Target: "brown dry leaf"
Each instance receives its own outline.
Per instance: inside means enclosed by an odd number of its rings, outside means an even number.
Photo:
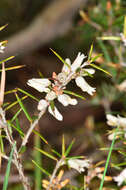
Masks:
[[[3,103],[4,99],[5,85],[5,81],[6,75],[4,61],[2,64],[2,71],[1,78],[0,91],[0,107]]]

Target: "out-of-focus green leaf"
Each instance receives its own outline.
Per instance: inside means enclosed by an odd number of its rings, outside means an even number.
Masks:
[[[65,90],[63,90],[64,93],[75,96],[75,97],[82,98],[80,99],[85,100],[85,97],[82,96],[78,94],[71,91]]]
[[[31,117],[27,111],[21,100],[17,94],[18,93],[15,93],[17,100],[25,115],[30,122],[32,122],[32,118]]]
[[[46,156],[56,161],[57,161],[57,158],[56,158],[52,155],[48,153],[43,150],[40,149],[36,147],[34,148]]]
[[[115,36],[101,36],[103,37],[99,37],[96,39],[105,40],[109,40],[120,41],[121,39],[121,37]]]
[[[26,146],[22,146],[19,152],[17,153],[22,154],[26,151],[27,147]]]
[[[123,32],[125,39],[126,37],[126,15],[124,18],[124,25]]]

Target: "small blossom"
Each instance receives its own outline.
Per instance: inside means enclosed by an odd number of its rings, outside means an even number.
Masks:
[[[68,66],[65,64],[64,64],[62,69],[62,73],[65,73],[67,75],[70,73],[71,63],[70,59],[68,58],[66,58],[65,61],[68,65]],[[70,67],[68,67],[69,65]]]
[[[48,92],[45,98],[46,100],[51,101],[55,99],[56,97],[56,93],[54,91],[50,91],[49,94]]]
[[[94,95],[92,94],[96,91],[95,88],[92,87],[87,83],[83,77],[79,76],[75,79],[77,86],[79,86],[82,90],[83,91],[89,93],[87,94]]]
[[[119,117],[116,117],[110,114],[107,114],[106,119],[107,117],[107,124],[111,126],[120,126],[124,128],[126,128],[126,118],[118,116]]]
[[[45,100],[43,99],[39,101],[38,106],[39,107],[37,107],[39,111],[41,111],[44,110],[42,111],[46,110],[47,106],[48,106],[48,102]]]
[[[85,168],[88,168],[90,164],[88,163],[91,161],[87,160],[75,159],[69,159],[68,162],[69,167],[70,167],[76,170],[80,173],[85,171]]]
[[[123,182],[124,181],[126,180],[126,169],[124,169],[118,176],[114,177],[113,176],[114,181],[116,181],[119,187]]]
[[[58,97],[58,101],[62,103],[64,106],[68,106],[69,104],[72,105],[76,105],[77,104],[77,100],[75,99],[73,99],[69,96],[65,94],[60,95]]]
[[[5,45],[4,47],[3,43],[0,43],[0,53],[4,53]]]
[[[56,107],[55,106],[53,111],[50,105],[48,108],[49,113],[53,115],[57,120],[62,121],[63,119],[63,117],[60,113]]]
[[[85,58],[87,57],[83,54],[82,54],[79,52],[75,60],[71,66],[71,70],[74,71],[76,71],[81,65],[84,59]]]
[[[121,39],[124,44],[125,47],[126,45],[126,38],[123,33],[120,33]]]
[[[32,87],[39,91],[40,92],[49,92],[50,90],[51,89],[47,88],[50,84],[51,86],[51,82],[47,79],[46,78],[42,79],[38,78],[38,79],[33,78],[33,79],[28,80],[27,84]]]

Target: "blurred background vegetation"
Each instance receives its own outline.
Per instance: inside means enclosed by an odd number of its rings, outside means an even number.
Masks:
[[[10,90],[19,87],[28,91],[37,97],[42,97],[42,95],[32,88],[28,87],[26,83],[28,79],[33,78],[40,77],[39,73],[41,72],[45,77],[50,77],[53,71],[57,73],[61,70],[62,64],[52,53],[49,48],[53,49],[64,58],[68,57],[73,61],[79,51],[87,55],[92,43],[94,47],[93,54],[95,56],[102,52],[102,57],[98,58],[97,64],[111,73],[113,77],[110,77],[99,71],[96,72],[95,77],[90,79],[89,82],[92,86],[97,87],[97,92],[91,99],[86,94],[82,94],[88,99],[85,101],[79,100],[79,104],[77,106],[64,108],[60,104],[58,105],[64,117],[64,121],[60,123],[47,114],[41,119],[38,126],[39,130],[52,146],[60,151],[61,145],[61,139],[63,132],[65,135],[66,143],[69,144],[73,138],[76,138],[76,142],[72,150],[72,155],[85,155],[92,159],[94,163],[105,159],[106,153],[105,151],[100,151],[99,148],[104,147],[109,143],[106,135],[108,128],[105,122],[106,122],[105,113],[107,112],[120,113],[126,116],[125,90],[120,90],[118,87],[120,83],[124,81],[126,74],[125,68],[126,60],[126,55],[125,50],[121,41],[104,41],[97,37],[108,36],[120,36],[120,33],[123,33],[124,23],[124,17],[126,14],[126,0],[91,0],[54,0],[36,0],[0,0],[0,26],[7,24],[9,25],[0,33],[0,40],[8,40],[8,45],[5,52],[0,58],[1,59],[11,55],[15,56],[14,60],[7,63],[9,65],[25,65],[25,67],[15,71],[7,72],[7,79],[6,90]],[[34,185],[34,167],[31,161],[33,154],[33,148],[36,141],[34,136],[32,136],[28,145],[28,150],[24,155],[24,164],[27,175],[31,176]],[[30,100],[23,100],[26,106],[31,115],[37,114],[37,103]],[[17,183],[15,179],[19,180],[14,167],[10,179],[10,189],[17,189]],[[20,117],[21,125],[24,131],[27,129],[27,121],[22,113]],[[52,163],[51,163],[43,157],[43,164],[50,170],[52,170]],[[8,120],[19,108],[15,107],[12,109],[7,111]],[[80,93],[79,89],[75,87],[74,82],[69,85],[69,89],[74,91]],[[6,101],[15,101],[15,97],[11,95],[6,96]],[[2,167],[0,179],[0,183],[2,183],[5,167]],[[117,152],[114,152],[112,159],[114,163],[119,162],[116,158]],[[49,150],[48,146],[41,143],[44,150]],[[15,131],[15,138],[19,138]],[[81,178],[76,183],[81,183]],[[76,176],[71,174],[71,178]]]

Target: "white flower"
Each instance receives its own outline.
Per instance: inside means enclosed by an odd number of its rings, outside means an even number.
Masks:
[[[63,65],[63,68],[62,68],[62,73],[65,73],[67,75],[69,74],[70,71],[70,68],[71,68],[71,62],[69,58],[66,58],[65,61],[68,64],[68,66],[65,64]],[[69,66],[69,67],[68,66]]]
[[[124,44],[125,47],[126,45],[126,38],[123,33],[120,33],[121,39]]]
[[[42,79],[38,78],[38,79],[33,78],[33,79],[28,80],[27,84],[32,87],[39,91],[40,92],[49,92],[50,90],[51,89],[47,88],[50,84],[51,86],[51,82],[47,79],[46,78]]]
[[[106,117],[108,121],[107,122],[108,125],[113,126],[119,126],[125,128],[126,128],[126,118],[118,116],[119,117],[116,117],[110,114],[107,114]]]
[[[69,159],[68,162],[69,167],[73,168],[74,169],[75,169],[80,173],[85,171],[86,170],[84,169],[89,167],[89,162],[91,161],[87,160],[75,159]]]
[[[63,117],[60,113],[56,107],[55,106],[53,111],[50,105],[48,108],[49,113],[53,115],[57,120],[62,121],[63,119]]]
[[[54,91],[50,91],[49,94],[48,92],[45,98],[46,99],[49,101],[51,101],[55,99],[56,97],[56,93]]]
[[[75,99],[73,99],[69,96],[65,94],[61,94],[63,95],[58,95],[58,101],[62,103],[64,106],[68,106],[69,104],[72,105],[76,105],[77,104],[77,100]]]
[[[45,100],[43,99],[39,101],[38,106],[39,107],[37,107],[39,111],[41,111],[44,110],[42,111],[46,110],[47,106],[48,108],[48,102]]]
[[[81,76],[88,76],[88,73],[92,75],[93,74],[95,73],[95,70],[91,68],[91,69],[90,68],[89,69],[82,69],[80,73]],[[85,71],[87,71],[85,72]],[[88,72],[86,73],[86,72]]]
[[[93,94],[96,90],[95,91],[96,88],[91,87],[85,80],[83,77],[79,76],[75,79],[77,86],[79,86],[82,90],[83,91],[89,93],[87,94],[93,95]]]
[[[113,176],[114,182],[115,180],[118,184],[119,187],[123,182],[124,181],[126,180],[126,169],[124,169],[118,176],[114,177]]]
[[[4,53],[5,46],[3,46],[3,43],[0,43],[0,53]]]
[[[85,58],[87,57],[83,54],[82,54],[79,52],[76,58],[71,66],[71,70],[74,71],[78,70],[76,69],[80,67],[84,59]]]

